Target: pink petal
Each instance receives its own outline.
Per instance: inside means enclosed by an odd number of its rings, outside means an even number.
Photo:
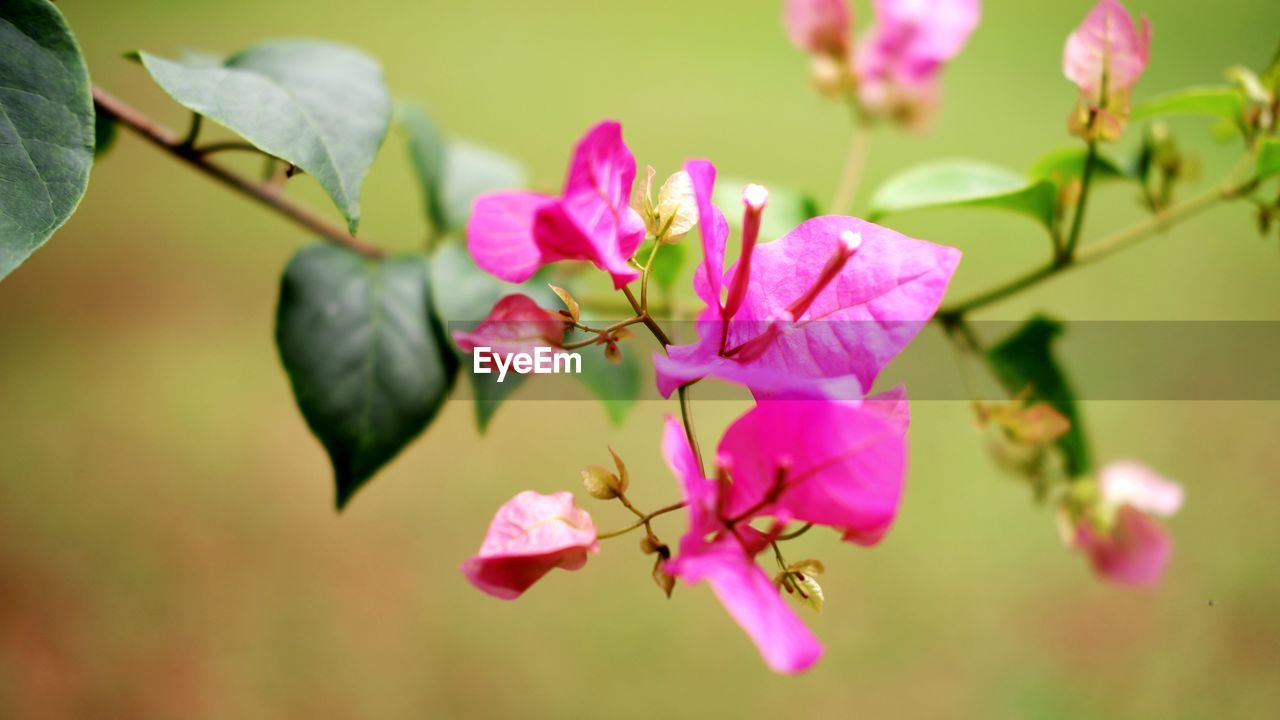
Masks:
[[[1150,586],[1159,582],[1171,555],[1171,541],[1165,530],[1154,520],[1130,506],[1120,507],[1111,535],[1100,535],[1086,522],[1077,527],[1077,543],[1087,554],[1096,573],[1104,578],[1118,583],[1142,586]]]
[[[760,367],[795,377],[830,378],[853,374],[863,388],[870,388],[881,371],[913,338],[936,311],[960,258],[959,250],[911,238],[874,224],[851,217],[825,216],[809,220],[778,240],[759,245],[754,253],[749,293],[729,332],[729,348],[749,340],[754,329],[751,322],[778,317],[813,285],[826,261],[834,252],[843,232],[860,233],[861,247],[791,329],[781,334],[754,363]]]
[[[607,120],[594,126],[578,143],[568,173],[562,198],[558,205],[544,208],[537,215],[534,235],[544,252],[564,258],[589,260],[612,275],[616,289],[639,277],[639,273],[627,263],[645,237],[644,220],[628,205],[635,174],[635,160],[622,139],[620,123]]]
[[[910,88],[927,84],[944,64],[960,52],[980,20],[980,5],[978,0],[875,0],[876,25],[861,42],[855,64],[855,72],[863,84],[889,83]]]
[[[1143,73],[1147,64],[1149,55],[1150,26],[1145,17],[1140,29],[1135,26],[1127,9],[1116,0],[1101,0],[1090,12],[1079,27],[1069,35],[1065,46],[1063,64],[1065,76],[1074,83],[1093,101],[1100,102],[1104,75],[1106,79],[1108,93],[1123,92],[1131,89]]]
[[[545,495],[526,490],[518,494],[499,509],[490,525],[479,553],[463,563],[461,570],[478,589],[501,599],[515,599],[546,573],[557,567],[575,571],[585,564],[588,552],[597,553],[596,530],[588,513],[577,507],[571,493],[563,492]]]
[[[522,294],[512,294],[503,297],[495,304],[486,318],[469,332],[454,331],[453,336],[461,351],[471,353],[477,347],[488,347],[500,352],[532,352],[537,347],[558,347],[563,340],[565,323],[560,316],[537,305],[535,301]]]
[[[870,545],[882,538],[896,516],[903,485],[906,458],[905,427],[855,403],[831,401],[764,401],[728,428],[719,446],[717,462],[726,466],[732,480],[732,493],[722,502],[727,516],[735,518],[755,508],[775,490],[781,477],[783,490],[776,501],[758,510],[755,515],[773,515],[784,521],[795,520],[834,527],[846,532],[846,539]]]
[[[505,192],[485,193],[476,199],[466,229],[468,249],[480,268],[501,279],[511,282],[522,282],[530,278],[547,260],[535,240],[533,234],[534,217],[540,209],[555,203],[554,198],[530,192]]]
[[[666,570],[692,584],[705,580],[729,613],[756,645],[767,665],[777,673],[803,672],[819,659],[823,650],[821,644],[786,603],[766,573],[748,556],[736,539],[729,535],[724,535],[693,553],[684,553],[666,564]]]
[[[802,50],[816,54],[824,54],[839,57],[844,55],[848,48],[850,25],[850,13],[846,0],[785,0],[783,22],[791,41]]]
[[[1135,461],[1115,461],[1104,467],[1099,473],[1099,485],[1104,501],[1113,506],[1129,505],[1142,512],[1163,516],[1171,516],[1181,508],[1184,499],[1182,486],[1160,475],[1144,465]]]
[[[688,507],[690,520],[688,535],[699,540],[719,525],[716,516],[717,487],[715,481],[704,477],[703,471],[698,465],[682,423],[674,417],[668,416],[665,421],[662,448],[663,455],[670,469],[681,482],[684,500]]]
[[[721,308],[726,240],[728,235],[728,225],[723,213],[711,202],[717,168],[709,161],[694,159],[685,163],[684,169],[690,177],[698,209],[698,227],[703,246],[703,264],[695,273],[695,290],[701,299],[710,307]]]

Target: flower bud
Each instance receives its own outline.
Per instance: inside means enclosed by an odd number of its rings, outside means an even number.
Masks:
[[[623,491],[621,480],[611,472],[600,466],[592,465],[580,471],[584,487],[590,496],[603,500],[609,500],[617,497]]]

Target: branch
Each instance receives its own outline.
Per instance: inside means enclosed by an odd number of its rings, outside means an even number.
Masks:
[[[280,194],[277,187],[258,184],[208,160],[199,149],[195,148],[184,139],[95,85],[93,95],[96,108],[154,145],[208,176],[254,199],[305,228],[329,241],[354,251],[367,258],[374,259],[384,257],[385,253],[374,245],[353,236],[342,228],[323,218],[310,209]]]

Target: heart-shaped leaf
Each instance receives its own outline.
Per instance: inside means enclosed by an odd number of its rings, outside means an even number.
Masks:
[[[1025,399],[1030,402],[1042,401],[1049,404],[1070,422],[1070,429],[1058,439],[1058,443],[1062,451],[1066,470],[1073,478],[1091,471],[1091,460],[1085,434],[1082,427],[1074,391],[1055,359],[1052,345],[1063,330],[1061,323],[1044,316],[1034,316],[1010,336],[988,350],[986,354],[987,361],[996,377],[1008,392],[1014,395],[1024,394]]]
[[[360,218],[359,201],[361,186],[390,123],[391,103],[378,62],[351,47],[314,40],[280,40],[259,44],[229,57],[219,66],[202,59],[169,60],[141,51],[137,55],[154,80],[178,103],[233,130],[262,151],[289,162],[316,178],[349,222],[350,231],[354,234]]]
[[[993,208],[1012,211],[1032,217],[1047,228],[1052,228],[1057,199],[1054,184],[1044,180],[1030,180],[1015,172],[1004,168],[970,160],[944,160],[911,168],[886,181],[872,197],[870,219],[875,221],[887,215],[925,209],[957,207]]]
[[[277,345],[297,402],[310,428],[327,450],[334,469],[339,509],[376,472],[428,426],[444,402],[457,371],[456,358],[445,342],[433,314],[427,261],[420,257],[402,257],[370,262],[348,250],[328,244],[315,244],[299,250],[284,272],[279,301],[276,332]]]
[[[95,134],[94,110],[87,69],[78,45],[62,15],[48,0],[5,0],[0,3],[0,280],[7,276],[45,242],[74,212],[85,192],[94,155]]]

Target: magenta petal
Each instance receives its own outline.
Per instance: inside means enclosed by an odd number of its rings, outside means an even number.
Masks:
[[[684,499],[689,512],[689,525],[688,536],[700,540],[717,526],[716,511],[717,490],[715,481],[705,477],[694,455],[681,422],[669,415],[665,421],[662,448],[663,455],[669,467],[681,482]]]
[[[1108,94],[1130,90],[1145,70],[1149,55],[1150,25],[1145,17],[1140,28],[1136,27],[1127,9],[1116,0],[1101,0],[1090,12],[1079,27],[1069,35],[1064,50],[1063,66],[1066,77],[1078,86],[1083,93],[1096,103],[1101,99],[1103,78],[1106,77]]]
[[[863,388],[870,388],[881,371],[914,337],[935,312],[960,259],[959,250],[911,238],[872,223],[850,217],[827,216],[810,219],[780,239],[757,246],[752,265],[750,291],[730,330],[729,347],[750,340],[753,322],[779,317],[814,284],[828,258],[832,257],[844,232],[861,235],[861,247],[789,331],[784,333],[755,361],[758,366],[799,377],[826,378],[854,374]]]
[[[895,86],[901,91],[910,93],[929,85],[943,64],[958,54],[979,22],[980,8],[978,0],[877,0],[875,4],[876,26],[860,41],[854,69],[863,87],[863,93],[889,92],[884,86]]]
[[[489,527],[480,551],[462,564],[461,571],[478,589],[501,599],[515,599],[545,574],[556,567],[572,570],[580,569],[585,563],[588,553],[598,552],[596,530],[588,513],[577,507],[571,493],[563,492],[547,495],[526,491],[518,494],[499,509]]]
[[[686,553],[667,563],[666,570],[690,583],[706,581],[728,612],[753,641],[768,666],[778,673],[796,673],[804,671],[819,659],[823,650],[820,643],[786,603],[768,576],[745,552],[737,540],[727,534],[691,553]]]
[[[717,169],[707,160],[696,159],[685,162],[684,169],[690,177],[698,209],[698,226],[703,246],[703,264],[695,273],[695,290],[701,299],[710,307],[721,308],[725,251],[728,232],[728,225],[723,214],[711,201]]]
[[[1077,543],[1087,554],[1096,573],[1103,578],[1119,583],[1142,586],[1149,586],[1158,583],[1171,556],[1172,543],[1166,531],[1154,520],[1129,505],[1119,509],[1114,526],[1109,535],[1101,535],[1085,522],[1077,528]]]
[[[476,200],[466,230],[468,248],[478,267],[501,279],[511,282],[522,282],[528,279],[547,261],[533,236],[534,217],[539,210],[555,202],[554,198],[530,192],[497,192],[480,195]]]
[[[538,347],[559,347],[563,339],[566,324],[560,316],[539,306],[530,298],[521,294],[510,294],[497,301],[485,319],[469,332],[454,331],[453,336],[462,352],[471,353],[478,347],[488,347],[503,353],[533,352]]]
[[[534,235],[543,251],[565,258],[589,260],[613,276],[615,287],[620,288],[639,277],[639,273],[627,263],[645,237],[644,220],[628,205],[635,174],[635,159],[622,140],[621,127],[617,122],[605,121],[594,126],[578,143],[571,163],[560,203],[539,213]]]
[[[776,484],[780,471],[785,479],[784,491],[775,503],[760,510],[757,514],[830,526],[845,531],[846,539],[869,545],[880,539],[894,520],[900,502],[906,463],[905,427],[855,403],[828,401],[765,401],[731,425],[720,442],[717,460],[726,464],[733,481],[731,496],[724,501],[727,515],[734,516],[754,508]]]

